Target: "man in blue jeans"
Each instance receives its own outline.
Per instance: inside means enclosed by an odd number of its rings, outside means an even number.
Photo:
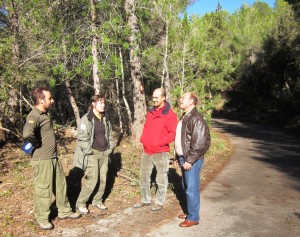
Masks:
[[[189,92],[184,94],[180,99],[180,108],[184,113],[177,126],[175,140],[175,149],[182,172],[182,184],[186,197],[186,202],[187,206],[185,212],[179,215],[178,218],[186,220],[179,224],[180,227],[190,227],[194,225],[198,225],[200,218],[199,214],[200,210],[200,172],[204,162],[204,153],[208,150],[211,141],[209,129],[202,115],[197,111],[196,106],[198,100],[195,94]]]

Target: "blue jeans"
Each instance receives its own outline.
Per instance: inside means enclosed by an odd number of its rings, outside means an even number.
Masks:
[[[186,195],[187,209],[187,217],[186,219],[190,221],[199,221],[200,219],[199,212],[200,214],[200,173],[205,160],[202,159],[195,162],[190,170],[184,170],[181,166],[182,172],[182,183],[183,189]]]

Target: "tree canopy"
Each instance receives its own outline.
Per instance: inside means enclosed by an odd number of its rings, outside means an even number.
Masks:
[[[177,102],[180,94],[186,91],[194,91],[198,96],[201,103],[200,109],[209,121],[213,112],[228,100],[227,106],[233,106],[235,112],[255,109],[255,102],[264,105],[265,110],[289,111],[292,116],[298,113],[300,103],[299,54],[299,4],[295,1],[277,0],[274,9],[265,3],[257,1],[252,5],[244,5],[231,15],[218,4],[215,12],[188,17],[184,10],[194,1],[184,0],[101,0],[76,0],[44,1],[9,0],[1,2],[0,11],[0,133],[4,133],[11,138],[20,138],[20,130],[32,103],[30,97],[31,89],[38,85],[47,85],[52,89],[56,103],[52,113],[54,124],[76,126],[80,117],[87,111],[89,99],[94,93],[105,93],[108,101],[108,110],[116,129],[138,139],[147,109],[151,105],[152,91],[158,87],[164,87],[167,92],[167,97],[178,112]]]

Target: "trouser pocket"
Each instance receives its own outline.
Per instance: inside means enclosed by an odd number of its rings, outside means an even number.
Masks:
[[[34,191],[34,195],[38,197],[47,198],[51,197],[50,196],[50,189],[49,184],[45,184],[37,183],[35,185]]]

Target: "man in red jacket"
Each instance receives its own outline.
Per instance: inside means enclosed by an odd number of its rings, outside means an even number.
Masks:
[[[142,156],[140,176],[140,180],[141,198],[140,202],[134,205],[135,208],[139,208],[151,205],[151,193],[150,189],[151,175],[152,171],[155,165],[157,172],[156,179],[157,189],[155,198],[155,202],[151,209],[155,211],[161,210],[165,201],[168,183],[168,177],[167,175],[169,167],[169,153],[170,149],[169,144],[174,141],[177,123],[177,116],[172,110],[169,102],[165,101],[166,97],[166,93],[162,88],[154,89],[153,96],[153,101],[154,107],[149,110],[140,140],[143,145],[144,149]]]

